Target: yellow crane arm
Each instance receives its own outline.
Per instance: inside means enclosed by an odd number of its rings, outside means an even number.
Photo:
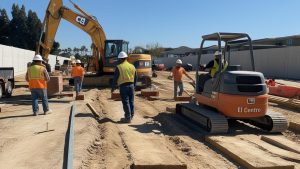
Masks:
[[[93,45],[93,50],[94,62],[96,65],[96,70],[99,71],[99,61],[104,55],[104,51],[106,36],[104,31],[102,27],[95,18],[88,14],[77,5],[72,2],[75,8],[79,10],[81,14],[75,12],[63,6],[62,0],[51,0],[47,9],[47,10],[44,22],[45,34],[44,42],[39,44],[44,48],[42,55],[47,58],[49,54],[53,44],[55,35],[59,25],[61,18],[65,19],[90,35]]]

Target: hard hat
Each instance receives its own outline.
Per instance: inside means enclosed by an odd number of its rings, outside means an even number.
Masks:
[[[119,53],[118,57],[119,59],[126,58],[129,56],[124,52],[123,51]]]
[[[80,64],[82,62],[80,60],[76,60],[76,63]]]
[[[222,55],[222,52],[220,51],[216,51],[214,54],[215,56]]]
[[[181,59],[177,59],[176,64],[182,64],[182,60]]]
[[[43,61],[42,56],[38,54],[33,57],[33,61]]]

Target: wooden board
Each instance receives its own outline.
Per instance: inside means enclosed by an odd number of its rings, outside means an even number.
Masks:
[[[177,96],[176,98],[175,96],[175,101],[190,101],[191,99],[191,97],[189,96]]]
[[[125,142],[132,157],[133,161],[133,168],[136,169],[186,169],[187,165],[179,161],[174,154],[172,154],[164,144],[160,138],[155,139],[145,135],[130,133],[132,132],[127,132],[127,133],[123,135],[124,141]],[[131,137],[135,136],[133,140],[132,141]]]
[[[141,92],[142,96],[146,97],[155,96],[159,96],[159,91],[157,90],[143,89]]]
[[[282,136],[281,137],[279,136],[261,136],[261,140],[262,140],[268,143],[281,148],[287,150],[297,153],[299,153],[300,155],[300,144],[294,143],[296,142],[291,141],[286,138]]]
[[[224,153],[233,159],[238,163],[242,165],[243,167],[253,169],[266,169],[264,168],[273,169],[293,169],[295,165],[291,162],[286,161],[278,157],[274,156],[259,148],[246,141],[240,140],[240,139],[233,136],[207,136],[206,135],[205,140]]]
[[[176,108],[170,107],[166,107],[166,111],[174,113],[176,112]]]

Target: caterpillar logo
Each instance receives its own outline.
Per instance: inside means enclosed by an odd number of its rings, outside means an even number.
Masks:
[[[77,16],[76,18],[76,22],[77,22],[82,25],[85,26],[87,25],[88,21],[89,20],[85,18],[80,16]]]

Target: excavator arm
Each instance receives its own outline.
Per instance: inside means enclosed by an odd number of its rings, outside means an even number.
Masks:
[[[90,35],[92,42],[93,53],[93,57],[94,61],[93,62],[96,66],[96,71],[100,71],[100,65],[99,65],[101,57],[104,57],[104,51],[106,36],[104,31],[102,27],[98,22],[95,17],[92,16],[87,13],[78,6],[71,1],[74,6],[80,13],[77,13],[72,10],[67,8],[63,6],[62,0],[51,0],[48,6],[43,24],[43,29],[45,33],[43,43],[41,37],[37,50],[38,54],[42,46],[42,56],[47,59],[53,44],[54,40],[61,18],[62,18],[68,21],[85,32]]]

